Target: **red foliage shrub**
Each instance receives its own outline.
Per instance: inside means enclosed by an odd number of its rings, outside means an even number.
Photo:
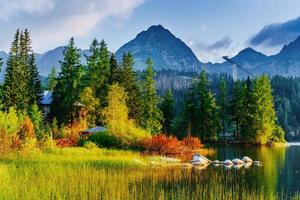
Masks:
[[[182,140],[182,143],[184,146],[194,150],[195,149],[199,148],[203,146],[203,143],[202,145],[200,139],[196,137],[190,137],[192,136],[188,137],[187,137]]]
[[[35,134],[33,124],[30,118],[26,116],[24,119],[24,120],[20,126],[20,130],[18,134],[20,139],[23,140],[26,138],[34,138],[35,136]]]
[[[185,138],[181,141],[176,138],[176,137],[172,136],[168,136],[161,134],[159,135],[150,137],[142,141],[142,146],[148,154],[149,153],[155,153],[164,155],[173,154],[179,154],[184,152],[188,152],[198,148],[202,146],[202,145],[199,139],[195,137],[189,137]]]

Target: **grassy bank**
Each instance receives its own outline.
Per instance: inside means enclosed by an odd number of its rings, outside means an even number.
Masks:
[[[69,148],[40,152],[25,155],[21,154],[14,154],[1,156],[0,163],[0,199],[109,199],[177,199],[278,199],[283,197],[273,191],[259,187],[255,187],[256,183],[246,182],[247,172],[242,170],[237,173],[233,171],[225,171],[221,168],[213,168],[212,166],[204,171],[192,169],[184,169],[179,167],[163,168],[158,166],[154,167],[148,164],[153,160],[157,160],[157,158],[140,156],[139,152],[100,149]],[[299,195],[294,195],[290,198],[299,199]]]

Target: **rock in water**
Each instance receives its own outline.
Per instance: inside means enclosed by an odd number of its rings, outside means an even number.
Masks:
[[[236,158],[232,160],[232,163],[236,165],[243,165],[244,163],[245,162],[237,158]]]
[[[252,163],[253,161],[250,157],[246,156],[245,156],[241,159],[246,163]]]
[[[229,166],[233,165],[232,161],[231,161],[227,159],[228,160],[226,160],[220,163],[227,166]]]

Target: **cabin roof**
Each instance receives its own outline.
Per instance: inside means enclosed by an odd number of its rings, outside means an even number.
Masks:
[[[49,91],[47,90],[43,92],[43,96],[40,102],[41,105],[51,105],[52,101],[52,91]]]
[[[100,126],[98,126],[82,131],[82,133],[93,133],[102,132],[108,130],[104,127]]]

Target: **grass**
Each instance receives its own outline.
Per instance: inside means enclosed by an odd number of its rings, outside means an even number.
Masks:
[[[6,155],[0,157],[0,199],[20,199],[24,200],[45,199],[111,199],[115,200],[122,199],[144,199],[142,200],[155,199],[278,199],[287,197],[289,198],[300,199],[300,195],[288,196],[285,194],[278,194],[274,191],[266,190],[262,187],[257,186],[255,182],[251,183],[245,182],[245,175],[247,178],[247,171],[226,171],[220,168],[215,169],[212,167],[203,171],[191,169],[183,169],[179,167],[155,167],[148,165],[153,158],[149,157],[142,157],[138,152],[102,149],[68,148],[63,149],[55,149],[50,151],[38,152],[29,155],[17,154]]]

